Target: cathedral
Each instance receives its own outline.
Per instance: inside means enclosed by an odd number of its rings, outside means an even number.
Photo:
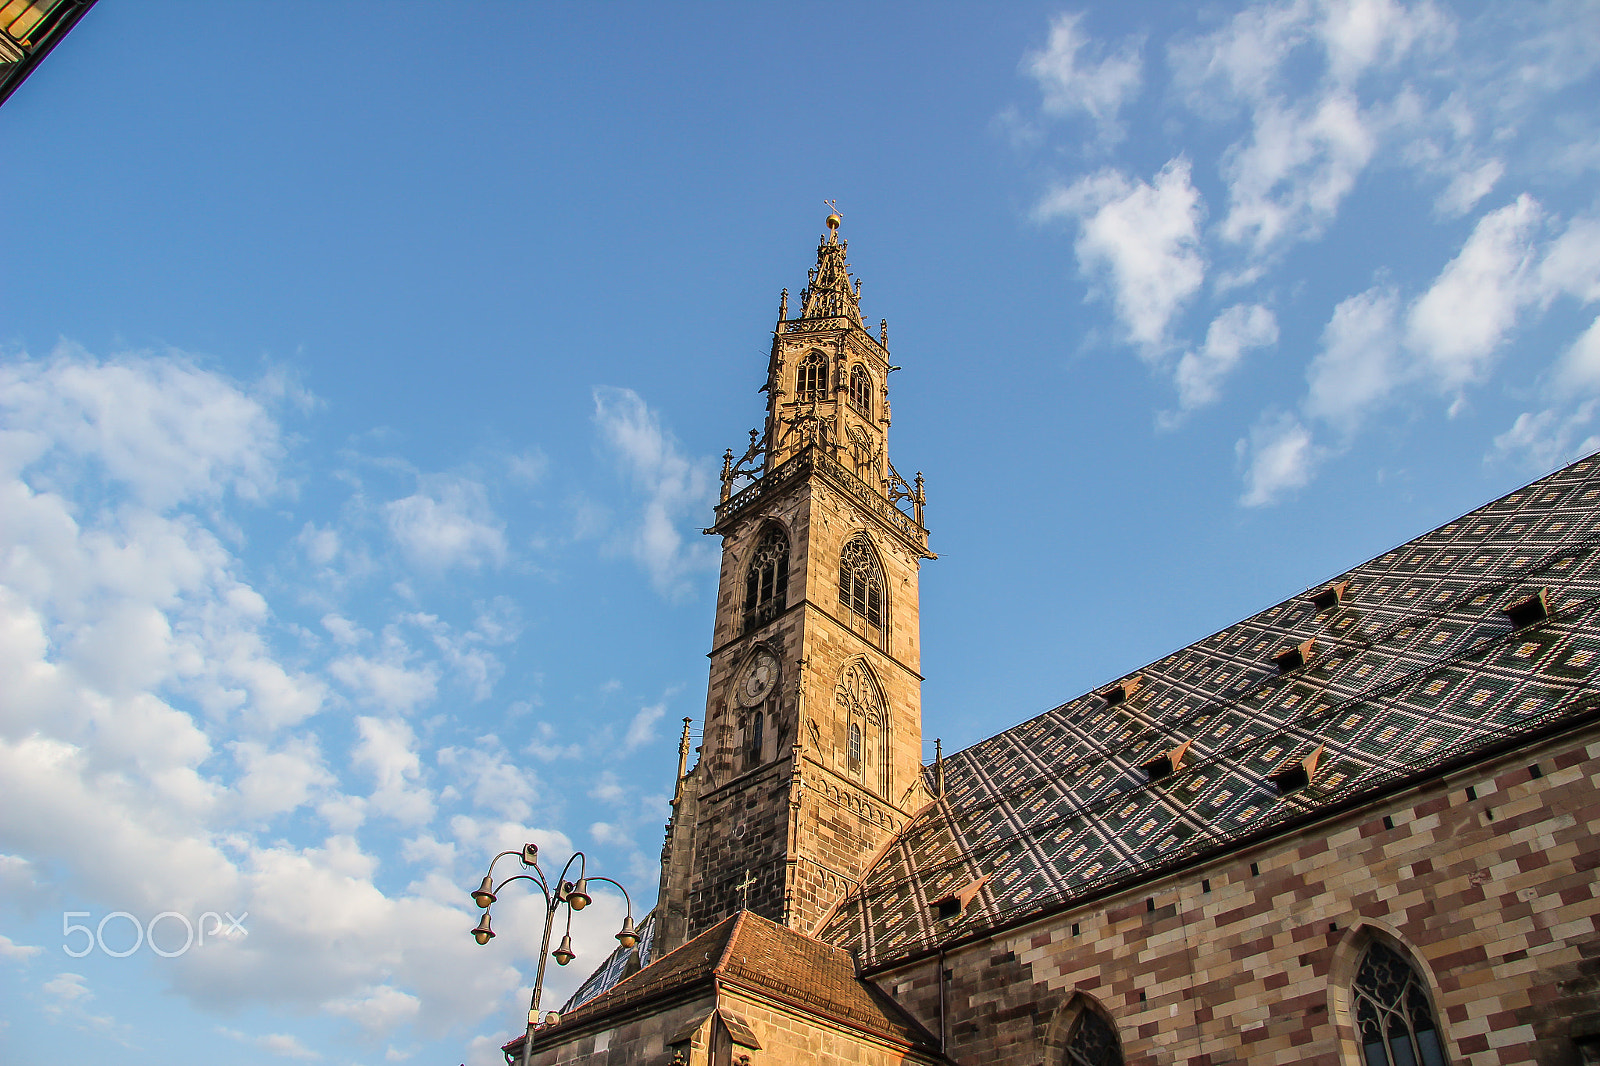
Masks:
[[[918,579],[930,552],[921,475],[906,480],[891,463],[888,329],[865,324],[834,214],[798,301],[781,301],[767,372],[765,425],[740,458],[727,453],[711,533],[723,542],[702,742],[693,765],[686,721],[656,903],[636,945],[616,950],[550,1022],[504,1046],[508,1061],[585,1066],[785,1066],[789,1064],[1045,1066],[1316,1064],[1323,1066],[1572,1066],[1600,1062],[1600,722],[1600,458],[1581,460],[1343,574],[962,751],[922,764]]]

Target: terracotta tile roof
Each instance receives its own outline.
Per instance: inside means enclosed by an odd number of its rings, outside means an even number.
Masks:
[[[1583,718],[1600,706],[1600,461],[1591,456],[1167,657],[944,760],[945,797],[912,820],[818,936],[848,948],[870,969],[1171,871],[1336,807],[1384,794],[1460,761]],[[931,903],[984,876],[989,879],[964,913],[942,921]],[[1313,776],[1282,791],[1272,776],[1321,748]],[[1549,614],[1524,626],[1507,607],[1536,597],[1544,589]],[[1188,741],[1182,765],[1154,780],[1146,764]],[[1296,663],[1275,659],[1287,648],[1307,649]],[[1320,595],[1343,583],[1342,595]]]
[[[814,939],[746,911],[723,920],[686,944],[635,973],[563,1016],[554,1033],[632,1008],[712,986],[713,980],[781,998],[807,1011],[925,1051],[933,1050],[937,1043],[927,1031],[876,988],[857,976],[854,960],[846,950]]]
[[[846,950],[796,932],[750,912],[742,912],[736,933],[731,937],[716,971],[725,981],[779,996],[839,1021],[925,1049],[937,1047],[933,1037],[871,983],[858,977],[854,960]]]

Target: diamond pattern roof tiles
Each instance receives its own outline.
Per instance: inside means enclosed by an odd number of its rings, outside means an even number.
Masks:
[[[1092,691],[945,759],[945,796],[914,819],[819,933],[873,966],[934,949],[942,942],[1027,918],[1194,860],[1345,801],[1384,792],[1450,762],[1583,714],[1596,707],[1594,672],[1600,649],[1600,462],[1590,456],[1333,579],[1348,582],[1341,604],[1318,608],[1306,594],[1286,600],[1138,671],[1142,683],[1120,704]],[[1269,775],[1320,746],[1324,748],[1315,777],[1305,786],[1281,795]],[[990,878],[963,915],[940,920],[929,905],[943,894],[983,876]],[[1548,619],[1518,631],[1503,608],[1546,588]],[[1186,740],[1193,741],[1180,768],[1153,782],[1141,766]],[[1281,672],[1272,656],[1311,639],[1316,645],[1308,662]]]

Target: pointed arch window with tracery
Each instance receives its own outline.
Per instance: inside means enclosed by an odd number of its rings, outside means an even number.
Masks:
[[[1352,991],[1353,1007],[1365,1066],[1446,1066],[1441,1038],[1423,979],[1401,953],[1381,941],[1374,940],[1359,963]]]
[[[845,723],[846,743],[846,769],[850,775],[885,799],[891,794],[889,717],[881,690],[866,664],[858,660],[848,666],[841,677],[836,693],[836,704]]]
[[[854,629],[881,647],[885,647],[887,632],[887,606],[883,571],[876,552],[865,535],[858,535],[849,541],[841,553],[839,572],[839,601],[842,614],[847,618]]]
[[[785,608],[789,551],[788,537],[782,529],[774,525],[764,532],[753,554],[746,573],[743,627],[746,632],[759,627],[777,616]]]
[[[1068,1038],[1065,1051],[1065,1063],[1069,1066],[1123,1066],[1123,1058],[1118,1037],[1110,1024],[1095,1011],[1086,1007],[1080,1013]]]
[[[803,404],[827,399],[828,371],[826,357],[820,352],[812,351],[798,365],[796,375],[796,399]]]
[[[873,417],[872,389],[872,379],[865,367],[859,363],[853,365],[850,374],[848,394],[850,402],[857,411],[870,421]]]

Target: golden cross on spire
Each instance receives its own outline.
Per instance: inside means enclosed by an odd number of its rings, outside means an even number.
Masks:
[[[755,884],[755,880],[752,874],[747,870],[744,879],[735,886],[741,890],[741,909],[748,909],[748,901],[749,889]]]

